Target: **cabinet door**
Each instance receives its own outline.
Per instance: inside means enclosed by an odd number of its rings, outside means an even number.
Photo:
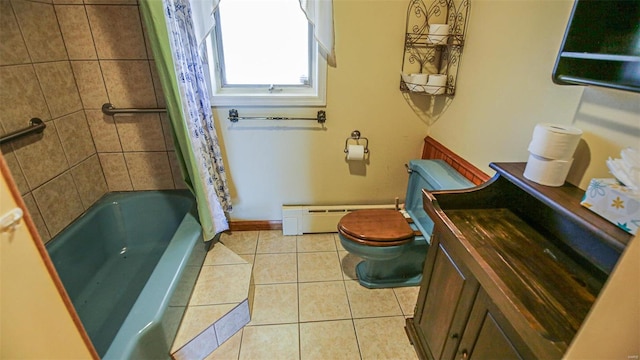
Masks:
[[[498,360],[503,359],[507,360],[522,359],[521,353],[516,350],[516,347],[501,325],[496,313],[490,309],[491,301],[486,293],[482,288],[479,292],[470,314],[469,319],[458,349],[457,356],[458,359],[475,359],[482,360],[487,359]]]
[[[455,262],[445,247],[438,239],[434,239],[433,245],[429,251],[436,251],[435,256],[430,257],[433,263],[427,264],[431,269],[428,281],[423,283],[427,288],[421,313],[418,319],[418,328],[432,357],[436,359],[452,359],[455,353],[479,284],[466,268]]]

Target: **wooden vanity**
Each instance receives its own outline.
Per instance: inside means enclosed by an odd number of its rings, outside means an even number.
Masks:
[[[406,320],[407,333],[421,359],[558,359],[562,357],[586,316],[631,236],[604,219],[579,205],[584,191],[569,184],[558,187],[543,186],[523,178],[525,163],[494,163],[489,166],[498,172],[488,182],[468,190],[423,192],[424,208],[435,224],[425,265],[414,317]]]

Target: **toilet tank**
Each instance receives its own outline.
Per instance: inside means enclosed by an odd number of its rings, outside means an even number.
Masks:
[[[463,189],[472,187],[475,185],[459,173],[443,160],[424,160],[411,160],[408,165],[410,170],[409,180],[405,200],[405,209],[413,220],[415,225],[422,233],[427,240],[430,238],[433,227],[433,222],[426,213],[423,208],[422,189],[433,190],[444,190]]]

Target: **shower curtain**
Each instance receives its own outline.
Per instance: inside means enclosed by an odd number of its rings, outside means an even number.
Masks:
[[[191,8],[188,0],[140,0],[140,8],[147,30],[165,97],[174,135],[175,148],[185,182],[196,197],[200,222],[202,226],[204,241],[211,240],[216,234],[229,229],[227,214],[232,208],[221,152],[213,122],[213,116],[202,65],[197,46],[191,14]]]

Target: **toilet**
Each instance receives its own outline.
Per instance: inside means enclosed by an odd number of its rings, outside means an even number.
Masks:
[[[473,187],[473,183],[461,175],[443,160],[411,160],[408,165],[409,178],[405,201],[404,210],[393,210],[377,209],[353,211],[342,217],[337,226],[341,244],[348,252],[363,259],[356,267],[356,274],[361,285],[368,288],[381,288],[411,286],[419,286],[422,276],[422,271],[433,227],[433,223],[423,209],[422,189],[433,190],[444,190],[463,189]]]

